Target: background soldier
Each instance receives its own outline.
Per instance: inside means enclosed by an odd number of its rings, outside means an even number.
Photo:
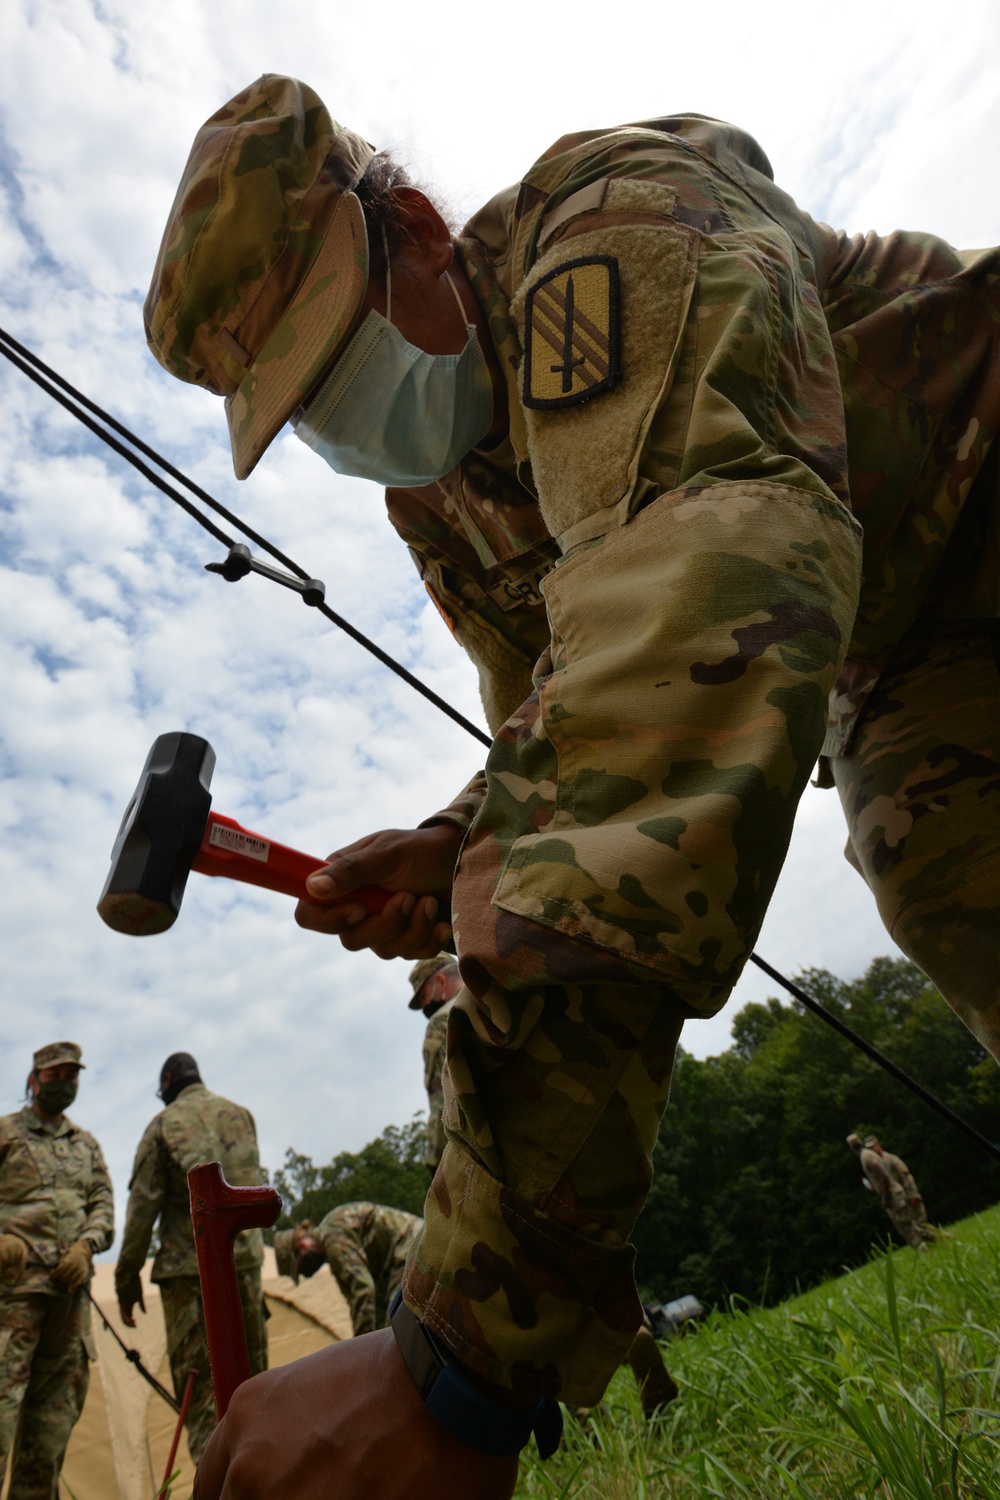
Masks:
[[[95,1138],[62,1114],[76,1097],[82,1050],[72,1042],[58,1042],[37,1050],[27,1084],[32,1100],[20,1112],[0,1118],[0,1426],[0,1487],[9,1450],[14,1449],[9,1500],[57,1500],[59,1476],[70,1434],[82,1410],[89,1381],[88,1357],[95,1358],[86,1288],[91,1275],[93,1254],[110,1247],[114,1225],[112,1187],[101,1150]]]
[[[278,1272],[295,1278],[312,1276],[327,1260],[348,1304],[355,1336],[368,1333],[385,1324],[388,1307],[400,1284],[406,1260],[423,1222],[420,1217],[386,1206],[363,1201],[340,1205],[327,1214],[314,1230],[307,1219],[292,1229],[275,1233],[274,1244]]]
[[[444,1151],[445,1137],[442,1120],[443,1098],[443,1070],[447,1052],[447,1036],[448,1014],[462,983],[455,956],[441,952],[437,957],[419,960],[410,971],[409,978],[413,991],[408,1008],[421,1010],[428,1021],[423,1046],[425,1085],[428,1097],[427,1143],[426,1164],[432,1178]]]
[[[847,1137],[849,1146],[858,1154],[864,1175],[864,1186],[879,1194],[881,1204],[897,1231],[906,1243],[919,1250],[937,1238],[936,1232],[928,1223],[925,1205],[912,1175],[901,1158],[885,1151],[875,1135],[868,1135],[863,1143],[855,1133]]]
[[[188,1446],[194,1463],[198,1463],[215,1425],[214,1403],[186,1174],[195,1165],[220,1160],[227,1181],[234,1185],[257,1185],[262,1181],[253,1116],[246,1109],[206,1090],[191,1054],[171,1054],[162,1067],[158,1095],[167,1106],[149,1124],[138,1147],[130,1185],[122,1247],[116,1269],[116,1286],[122,1322],[134,1328],[133,1306],[145,1310],[140,1279],[155,1223],[159,1220],[159,1247],[153,1264],[152,1279],[160,1287],[174,1389],[180,1400],[190,1371],[197,1373],[186,1422]],[[264,1255],[260,1230],[243,1231],[236,1240],[235,1255],[252,1374],[268,1367],[260,1267]]]

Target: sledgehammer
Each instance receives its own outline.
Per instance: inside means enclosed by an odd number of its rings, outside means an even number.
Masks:
[[[304,880],[327,862],[278,844],[248,830],[230,818],[212,812],[209,788],[215,764],[215,754],[206,739],[184,731],[160,735],[154,742],[112,850],[111,869],[96,910],[108,926],[130,935],[152,935],[169,929],[177,918],[189,871],[226,877],[309,900]],[[362,886],[342,900],[363,905],[371,913],[381,912],[390,894],[376,886]]]

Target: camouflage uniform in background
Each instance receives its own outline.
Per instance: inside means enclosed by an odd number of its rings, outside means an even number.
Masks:
[[[327,1214],[313,1232],[320,1244],[348,1305],[355,1336],[370,1332],[386,1324],[388,1307],[401,1281],[404,1266],[423,1221],[419,1217],[391,1207],[362,1201],[340,1205]],[[275,1239],[277,1269],[281,1275],[296,1275],[290,1235],[283,1235]]]
[[[190,1370],[198,1372],[186,1422],[188,1447],[197,1464],[216,1424],[208,1351],[190,1211],[187,1172],[195,1165],[220,1160],[226,1180],[234,1186],[256,1185],[262,1182],[253,1116],[246,1109],[210,1092],[202,1083],[190,1083],[147,1127],[137,1151],[130,1184],[122,1246],[116,1269],[116,1287],[120,1297],[136,1299],[139,1277],[158,1220],[159,1246],[152,1268],[152,1279],[159,1287],[167,1333],[168,1351],[175,1394],[181,1399]],[[235,1256],[252,1375],[268,1368],[261,1275],[263,1244],[260,1230],[247,1230],[236,1237]]]
[[[424,1081],[428,1099],[427,1140],[426,1164],[431,1175],[437,1170],[446,1142],[443,1121],[443,1073],[447,1052],[448,1017],[454,1002],[454,998],[442,1005],[431,1017],[427,1024],[423,1045]]]
[[[86,1286],[70,1292],[50,1278],[63,1253],[77,1240],[87,1239],[96,1254],[111,1246],[114,1230],[112,1186],[101,1150],[93,1136],[63,1116],[57,1126],[45,1122],[29,1107],[0,1119],[0,1234],[15,1234],[27,1244],[28,1258],[22,1278],[13,1285],[0,1285],[0,1484],[12,1448],[10,1500],[57,1500],[59,1476],[70,1434],[82,1410],[89,1382],[88,1359],[96,1358]]]
[[[996,251],[963,256],[929,235],[847,238],[813,221],[776,187],[762,150],[740,130],[699,116],[675,117],[565,137],[470,221],[456,248],[506,384],[509,429],[434,485],[386,493],[389,514],[454,634],[476,663],[494,741],[485,770],[442,816],[466,830],[452,897],[463,990],[449,1014],[443,1117],[449,1139],[427,1201],[425,1227],[403,1278],[407,1303],[467,1365],[498,1383],[583,1406],[597,1402],[641,1323],[628,1236],[648,1190],[651,1158],[683,1020],[715,1013],[728,997],[757,935],[787,847],[798,798],[822,748],[842,789],[857,863],[896,918],[894,931],[985,1043],[1000,1052],[997,783],[982,747],[930,741],[924,708],[873,695],[916,643],[997,614],[995,434],[1000,423],[1000,286]],[[151,346],[174,373],[227,394],[240,473],[256,462],[280,413],[255,393],[281,387],[304,398],[323,372],[322,314],[362,261],[321,260],[337,183],[354,183],[369,157],[359,137],[340,138],[318,100],[289,80],[265,78],[210,120],[168,226],[146,313]],[[273,277],[255,230],[250,175],[261,173],[258,208],[301,169],[306,188]],[[957,781],[981,811],[974,835],[954,839]],[[207,256],[203,231],[217,202],[236,220]],[[253,120],[240,160],[225,157],[228,125]],[[321,271],[271,335],[312,257]],[[957,852],[966,851],[975,893],[950,874]],[[927,679],[920,661],[899,678],[905,695]],[[956,943],[972,955],[966,975],[951,960]],[[319,139],[331,155],[305,171]]]
[[[863,1173],[880,1198],[881,1204],[902,1239],[915,1249],[937,1238],[935,1231],[928,1223],[926,1210],[921,1194],[906,1164],[898,1157],[883,1149],[881,1153],[867,1146],[858,1153]]]

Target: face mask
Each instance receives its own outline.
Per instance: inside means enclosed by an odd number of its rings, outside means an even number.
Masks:
[[[62,1113],[76,1099],[78,1088],[77,1081],[65,1079],[40,1083],[36,1097],[40,1107],[46,1114],[53,1117]]]
[[[460,355],[432,355],[410,344],[389,320],[391,292],[387,285],[387,317],[371,310],[295,426],[296,434],[338,473],[371,479],[385,486],[420,487],[444,476],[486,435],[493,418],[492,384],[474,325],[466,323],[468,340]],[[466,315],[456,288],[449,280],[464,321]]]

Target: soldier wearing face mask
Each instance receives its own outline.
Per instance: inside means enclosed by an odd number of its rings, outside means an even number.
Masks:
[[[82,1410],[89,1381],[88,1359],[95,1357],[85,1288],[91,1276],[93,1254],[108,1249],[114,1233],[112,1185],[98,1141],[63,1114],[76,1097],[82,1050],[73,1042],[57,1042],[36,1051],[28,1081],[29,1102],[19,1112],[0,1118],[0,1482],[13,1449],[9,1500],[54,1500],[69,1436]]]
[[[484,712],[495,737],[486,764],[452,803],[409,828],[370,832],[311,875],[296,921],[384,958],[430,959],[454,937],[464,985],[449,1015],[443,1147],[392,1325],[241,1390],[205,1458],[198,1500],[230,1494],[423,1500],[448,1489],[479,1500],[513,1494],[518,1454],[534,1431],[542,1457],[558,1443],[557,1403],[594,1405],[631,1344],[641,1316],[629,1236],[649,1188],[652,1155],[682,1026],[719,1012],[749,956],[780,870],[800,793],[822,753],[821,782],[838,787],[850,825],[849,855],[872,889],[887,927],[987,1048],[1000,1058],[997,618],[1000,614],[1000,249],[960,252],[929,234],[847,235],[816,222],[778,187],[762,148],[739,128],[694,113],[564,134],[456,233],[396,162],[334,119],[307,84],[268,74],[229,100],[198,132],[170,216],[146,305],[146,338],[167,371],[224,397],[236,475],[246,479],[286,424],[339,474],[382,481],[389,518],[480,678]],[[368,882],[393,893],[378,914],[346,898]]]

